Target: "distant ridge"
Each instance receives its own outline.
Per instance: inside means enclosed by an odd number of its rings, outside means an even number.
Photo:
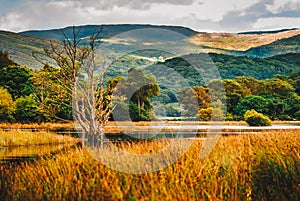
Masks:
[[[152,42],[148,44],[150,48],[158,49],[161,47],[168,46],[168,48],[179,47],[188,52],[196,53],[199,52],[225,54],[236,56],[245,56],[249,57],[262,58],[285,54],[277,60],[287,62],[292,59],[295,65],[299,64],[297,57],[300,52],[300,29],[286,29],[271,31],[245,32],[244,34],[230,33],[214,33],[198,32],[186,27],[162,25],[136,24],[106,24],[104,25],[93,25],[75,26],[76,31],[80,29],[78,37],[83,38],[81,45],[86,44],[88,37],[92,35],[95,31],[102,29],[102,42],[111,44],[113,51],[126,52],[129,46],[139,49],[143,41],[151,40]],[[21,65],[26,65],[33,69],[38,69],[44,66],[31,56],[33,51],[38,57],[45,62],[55,66],[55,62],[45,55],[44,48],[49,47],[49,39],[63,41],[65,37],[62,32],[63,31],[67,37],[72,37],[73,33],[73,26],[69,26],[61,29],[41,30],[32,30],[19,33],[0,31],[0,51],[7,51],[14,60]],[[145,51],[130,59],[134,62],[141,60],[153,61],[154,56],[158,58],[161,56],[165,59],[171,56],[160,52]],[[118,34],[121,34],[130,30],[153,28],[151,32],[147,31],[143,34],[131,35],[125,35],[124,40],[110,39]],[[187,37],[178,38],[170,36],[169,31],[162,35],[158,30],[156,34],[155,28],[174,31]],[[288,58],[284,60],[285,55]]]
[[[239,34],[273,34],[283,32],[290,31],[298,29],[299,28],[291,28],[289,29],[282,29],[278,30],[264,31],[256,31],[242,32],[237,33]]]
[[[118,34],[128,31],[145,28],[159,28],[177,32],[188,37],[189,37],[199,32],[197,32],[189,28],[180,26],[155,25],[141,24],[118,24],[108,25],[104,24],[106,25],[93,25],[75,26],[76,30],[80,29],[80,32],[78,37],[83,38],[87,37],[91,35],[96,31],[97,31],[102,28],[102,36],[103,38],[107,38],[112,37]],[[65,31],[63,32],[68,36],[72,36],[73,26],[69,26],[64,28],[59,29],[43,30],[32,30],[28,31],[20,32],[20,34],[31,36],[39,37],[42,38],[60,40],[60,41],[64,39],[64,37],[61,31]]]

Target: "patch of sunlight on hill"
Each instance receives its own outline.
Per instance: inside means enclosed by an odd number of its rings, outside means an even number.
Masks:
[[[190,41],[195,44],[203,46],[207,46],[213,48],[228,50],[244,51],[254,47],[256,47],[269,44],[279,40],[292,37],[300,34],[300,29],[294,29],[296,30],[291,30],[275,33],[252,34],[245,34],[223,33],[202,33],[196,34],[190,37]]]

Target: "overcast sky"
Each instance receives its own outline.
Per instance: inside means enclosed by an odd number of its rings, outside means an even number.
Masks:
[[[300,0],[104,0],[4,0],[0,0],[0,30],[5,30],[18,32],[25,30],[59,28],[72,25],[95,24],[130,24],[134,23],[143,24],[154,24],[177,25],[186,26],[198,31],[221,32],[237,32],[255,30],[274,30],[278,29],[300,27]]]

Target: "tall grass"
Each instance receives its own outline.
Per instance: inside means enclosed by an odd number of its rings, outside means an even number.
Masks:
[[[300,141],[300,134],[296,131],[275,131],[251,135],[225,136],[220,139],[212,153],[201,161],[198,156],[203,142],[195,141],[185,155],[178,160],[172,165],[163,170],[147,174],[128,174],[112,170],[93,159],[85,149],[75,149],[58,155],[54,158],[44,159],[13,168],[1,167],[0,180],[1,195],[0,200],[300,200],[300,157],[299,153]],[[148,142],[119,145],[123,148],[134,153],[148,153],[154,149],[158,150],[165,146],[164,142]]]
[[[76,139],[69,136],[65,136],[56,134],[54,133],[43,131],[36,132],[22,131],[21,130],[7,131],[0,130],[0,147],[3,146],[8,146],[6,147],[15,146],[25,146],[32,145],[53,144],[57,144],[74,142],[77,140]]]
[[[76,124],[72,122],[68,123],[56,123],[49,122],[45,123],[40,123],[42,124],[34,123],[27,124],[15,123],[0,123],[0,128],[3,129],[38,129],[51,130],[55,130],[63,128],[68,129],[74,129],[75,125]]]

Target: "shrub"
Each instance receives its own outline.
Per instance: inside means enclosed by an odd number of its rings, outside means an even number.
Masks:
[[[219,108],[214,108],[210,107],[208,108],[203,108],[199,110],[199,117],[201,121],[219,121],[224,120],[224,115],[223,110]]]
[[[271,124],[271,120],[266,116],[261,113],[259,113],[256,111],[252,109],[253,110],[249,110],[244,114],[244,118],[246,122],[247,122],[249,126],[270,126]]]

